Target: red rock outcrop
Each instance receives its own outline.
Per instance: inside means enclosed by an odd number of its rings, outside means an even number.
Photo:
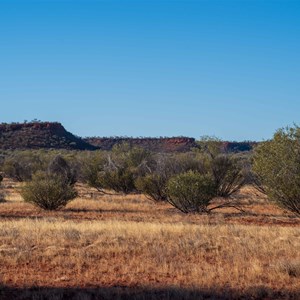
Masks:
[[[81,150],[92,150],[97,149],[80,138],[65,130],[61,123],[53,122],[31,122],[29,123],[0,124],[0,149],[9,149],[13,150],[18,149],[58,149]]]

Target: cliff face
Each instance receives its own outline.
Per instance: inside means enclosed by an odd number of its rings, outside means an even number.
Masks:
[[[138,146],[146,149],[151,151],[160,152],[183,152],[190,151],[193,147],[197,147],[197,145],[194,138],[183,137],[163,138],[125,138],[119,137],[121,138],[88,138],[84,139],[86,142],[103,150],[111,150],[115,144],[119,144],[125,142],[129,143],[131,146]]]
[[[96,148],[65,130],[65,129],[60,123],[44,122],[33,122],[29,123],[7,124],[0,124],[0,149],[39,149],[43,148],[50,149],[58,149],[81,150],[93,150]]]

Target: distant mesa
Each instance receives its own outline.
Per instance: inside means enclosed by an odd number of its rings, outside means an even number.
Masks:
[[[33,121],[26,123],[4,123],[0,124],[0,149],[5,150],[50,149],[83,150],[111,150],[114,146],[125,142],[132,146],[138,146],[154,152],[186,152],[199,146],[193,137],[161,137],[155,138],[147,137],[143,138],[121,137],[99,137],[81,138],[74,135],[66,130],[61,123],[55,122],[47,122]],[[238,152],[251,151],[256,142],[221,142],[220,146],[223,152]]]
[[[119,137],[94,137],[92,138],[85,138],[84,141],[100,149],[105,150],[111,150],[114,145],[120,144],[125,142],[132,146],[138,146],[146,149],[150,151],[159,152],[185,152],[189,151],[193,148],[198,147],[194,138],[184,137],[178,137],[164,138],[166,137],[158,138],[141,138]]]
[[[56,149],[79,150],[93,150],[97,149],[80,138],[65,130],[65,128],[59,122],[31,122],[27,123],[22,123],[0,124],[0,149],[8,150],[27,149]]]

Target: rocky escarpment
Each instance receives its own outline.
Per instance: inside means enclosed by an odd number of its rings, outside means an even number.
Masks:
[[[114,145],[120,144],[125,142],[133,146],[141,147],[154,152],[187,152],[194,148],[201,147],[201,142],[196,142],[194,138],[186,137],[178,137],[142,138],[120,137],[93,137],[83,139],[74,135],[66,130],[61,123],[55,122],[30,122],[28,123],[16,123],[8,124],[4,123],[0,124],[0,149],[4,150],[29,149],[55,149],[78,150],[111,150]],[[251,151],[257,142],[232,142],[220,141],[220,147],[222,152],[227,153],[234,153],[238,152]]]
[[[97,148],[89,144],[80,138],[65,130],[62,124],[54,122],[29,122],[31,123],[0,124],[0,149],[8,150],[9,149],[13,150],[18,149],[57,149],[80,150],[93,150]]]
[[[120,144],[125,142],[130,144],[132,146],[136,146],[144,148],[150,151],[159,152],[184,152],[189,151],[193,148],[198,146],[197,145],[194,138],[182,137],[160,138],[137,138],[115,137],[110,138],[102,137],[104,138],[98,137],[94,137],[92,138],[88,138],[84,139],[86,142],[103,150],[111,150],[114,145]]]

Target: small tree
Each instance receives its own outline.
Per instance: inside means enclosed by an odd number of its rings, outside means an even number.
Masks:
[[[214,182],[211,176],[207,175],[203,175],[197,172],[189,171],[175,176],[170,179],[167,186],[168,200],[169,203],[181,211],[185,213],[194,212],[209,212],[208,206],[213,198],[216,194],[216,187]]]
[[[288,127],[284,129],[280,129],[274,134],[273,139],[262,143],[256,147],[253,160],[253,170],[261,190],[265,191],[269,198],[280,206],[294,213],[295,215],[300,216],[300,127],[296,126],[292,127]]]
[[[43,209],[48,210],[56,210],[61,208],[65,206],[68,202],[76,197],[77,193],[73,186],[67,183],[64,178],[55,174],[40,171],[33,175],[32,181],[26,183],[22,189],[21,194],[25,201],[33,204]]]

